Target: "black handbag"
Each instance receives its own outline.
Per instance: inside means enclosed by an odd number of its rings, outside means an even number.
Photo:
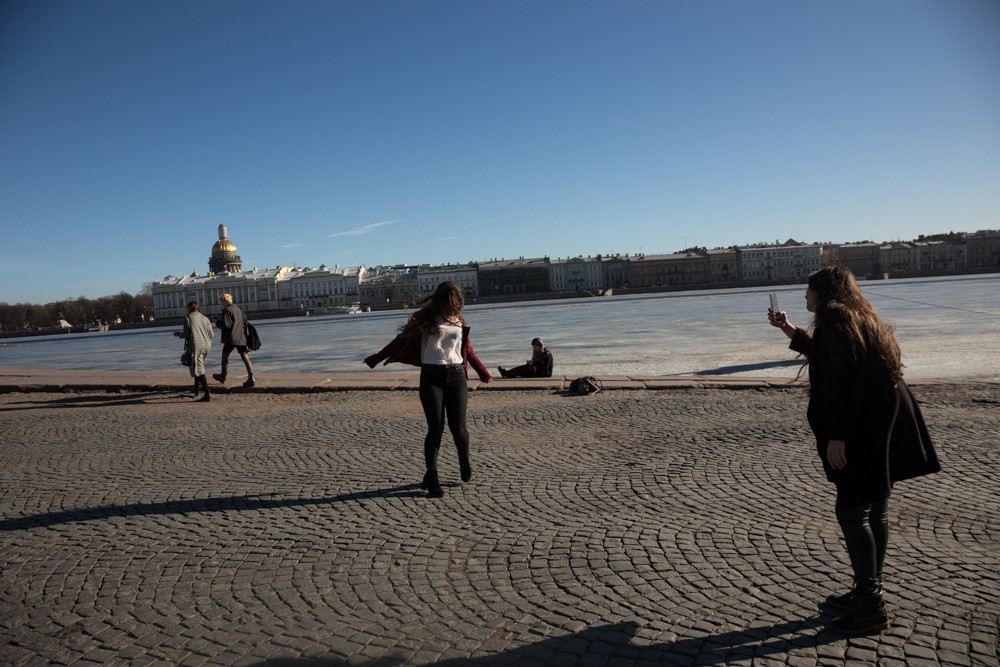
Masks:
[[[180,364],[188,367],[192,366],[191,342],[190,338],[186,338],[184,344],[184,350],[181,356],[180,360]]]

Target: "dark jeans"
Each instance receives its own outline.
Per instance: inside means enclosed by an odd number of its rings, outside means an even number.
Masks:
[[[507,371],[507,377],[524,377],[528,378],[533,377],[543,377],[540,373],[536,372],[535,367],[529,364],[518,366]]]
[[[882,577],[889,535],[888,514],[888,497],[869,504],[845,507],[838,496],[836,507],[836,515],[842,530],[854,574],[856,590],[863,595],[871,595],[879,591]]]
[[[466,414],[468,399],[468,389],[464,366],[460,364],[453,365],[425,365],[421,367],[419,394],[428,427],[424,445],[425,460],[427,471],[436,473],[438,454],[446,421],[457,448],[460,462],[467,466],[469,451],[469,438],[466,422]]]

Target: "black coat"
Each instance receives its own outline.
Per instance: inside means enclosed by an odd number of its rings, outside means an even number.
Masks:
[[[940,466],[920,410],[908,386],[902,381],[894,385],[879,372],[879,365],[862,354],[854,355],[843,347],[846,336],[837,331],[839,323],[835,320],[818,323],[814,336],[799,328],[793,337],[790,348],[809,357],[810,397],[807,416],[827,478],[838,486],[838,494],[847,506],[863,505],[889,496],[894,482],[939,471]],[[841,470],[832,469],[825,456],[829,440],[845,440],[847,466]]]

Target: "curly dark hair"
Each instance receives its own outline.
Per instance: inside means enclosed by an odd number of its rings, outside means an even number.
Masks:
[[[465,326],[465,321],[461,314],[464,304],[464,294],[460,286],[452,281],[445,281],[438,286],[433,294],[419,301],[414,305],[421,305],[420,310],[413,314],[401,328],[401,334],[406,335],[433,333],[437,330],[438,323],[442,321],[456,321]]]
[[[808,285],[815,295],[815,316],[813,322],[814,330],[835,329],[844,340],[839,341],[837,347],[840,354],[850,358],[842,358],[841,362],[870,363],[875,364],[882,375],[894,385],[901,379],[903,367],[899,345],[892,326],[880,318],[873,307],[861,291],[852,272],[844,266],[833,266],[815,272],[809,276]]]

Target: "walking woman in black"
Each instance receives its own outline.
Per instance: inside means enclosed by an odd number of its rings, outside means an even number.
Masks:
[[[884,564],[889,535],[888,499],[894,482],[938,471],[940,467],[918,406],[902,378],[901,352],[892,327],[882,320],[857,286],[853,274],[845,267],[831,267],[816,272],[807,279],[806,308],[815,315],[811,333],[793,326],[784,312],[767,311],[771,325],[778,327],[791,339],[790,348],[808,357],[810,392],[807,416],[827,478],[837,486],[836,511],[853,571],[854,588],[845,595],[829,595],[824,604],[847,612],[830,623],[829,630],[844,634],[864,634],[886,630],[890,624],[883,594]]]
[[[462,315],[464,296],[461,288],[454,282],[447,281],[440,284],[433,294],[421,302],[422,306],[402,327],[398,336],[379,352],[366,358],[364,362],[373,369],[381,360],[387,363],[398,362],[421,366],[419,394],[428,427],[424,448],[426,470],[422,485],[430,497],[442,497],[444,492],[440,482],[437,460],[446,422],[457,447],[462,482],[469,482],[472,474],[469,452],[469,435],[466,422],[468,396],[467,367],[470,363],[482,382],[492,382],[491,375],[476,355],[469,340],[470,329]]]

